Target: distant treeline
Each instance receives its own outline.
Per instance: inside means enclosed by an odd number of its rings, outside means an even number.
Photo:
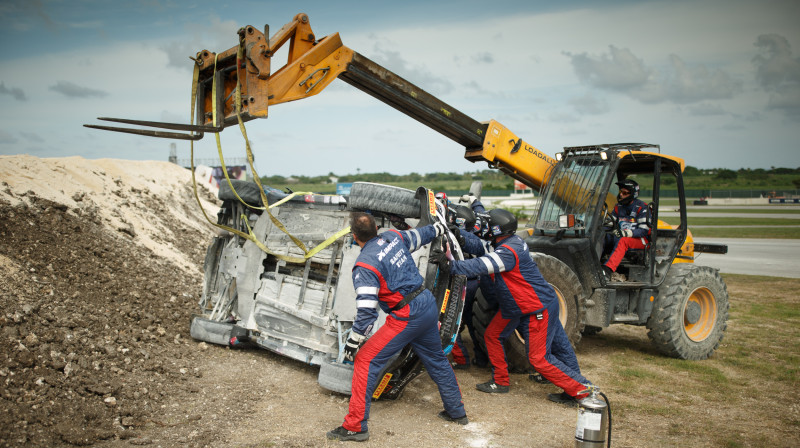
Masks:
[[[384,172],[373,173],[339,174],[331,172],[326,175],[316,176],[293,175],[289,176],[266,176],[261,178],[262,182],[268,185],[279,186],[298,184],[307,185],[319,185],[355,182],[377,182],[395,185],[446,185],[450,187],[463,184],[467,190],[472,181],[483,181],[485,189],[513,189],[513,180],[498,170],[486,169],[462,173],[429,173],[425,174],[413,173],[401,175]],[[761,169],[743,168],[736,170],[722,168],[702,169],[687,165],[684,172],[684,180],[686,188],[726,188],[730,189],[745,188],[800,188],[800,168],[779,168]]]
[[[287,183],[318,184],[331,183],[332,179],[337,179],[337,182],[375,182],[377,178],[382,182],[388,183],[395,182],[420,182],[453,181],[492,180],[505,181],[508,177],[500,171],[487,169],[480,171],[466,172],[461,174],[452,172],[448,173],[431,173],[425,174],[413,173],[402,175],[393,174],[385,172],[371,173],[347,174],[339,175],[332,172],[326,175],[316,176],[290,175],[286,177],[277,175],[261,177],[265,182],[278,184]]]

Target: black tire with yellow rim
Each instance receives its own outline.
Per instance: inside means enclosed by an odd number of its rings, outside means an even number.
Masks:
[[[662,353],[672,357],[689,360],[700,360],[708,358],[720,344],[727,326],[729,307],[729,299],[726,286],[716,269],[687,263],[680,263],[672,266],[659,290],[652,312],[647,324],[649,338]]]

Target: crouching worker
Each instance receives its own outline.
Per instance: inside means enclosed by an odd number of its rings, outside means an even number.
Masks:
[[[423,287],[424,280],[413,261],[411,253],[445,232],[446,228],[440,223],[406,231],[390,230],[378,235],[374,218],[368,214],[353,211],[350,222],[354,240],[362,248],[352,273],[356,296],[357,315],[344,349],[345,357],[354,362],[349,412],[341,426],[327,433],[327,439],[345,441],[366,441],[369,437],[367,425],[372,394],[377,384],[379,374],[391,358],[409,344],[420,358],[431,378],[437,385],[445,409],[438,414],[442,419],[464,425],[468,422],[456,376],[442,348],[438,325],[439,310],[433,294]],[[378,306],[388,314],[385,322],[371,338],[365,340],[378,316]]]
[[[578,394],[592,384],[581,375],[576,356],[559,319],[559,306],[557,297],[552,287],[542,276],[536,264],[531,257],[526,243],[515,233],[517,229],[517,219],[511,212],[501,209],[495,209],[488,212],[489,228],[484,238],[491,241],[492,252],[478,258],[460,261],[448,261],[440,251],[431,254],[431,260],[440,263],[451,263],[451,274],[462,274],[468,277],[488,275],[494,280],[493,291],[499,305],[499,310],[485,330],[484,337],[489,359],[493,367],[493,379],[475,386],[478,390],[488,393],[508,393],[510,384],[504,342],[517,329],[525,341],[528,358],[534,369],[553,384],[564,389],[564,393],[547,395],[549,400],[573,406],[588,394]]]

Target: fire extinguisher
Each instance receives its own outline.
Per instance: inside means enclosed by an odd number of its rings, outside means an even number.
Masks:
[[[578,412],[575,437],[575,448],[601,448],[607,440],[607,446],[611,447],[611,409],[607,396],[594,386],[589,386],[589,388],[579,393],[581,394],[588,393],[589,395],[578,402]],[[600,400],[598,395],[602,397],[606,401]]]

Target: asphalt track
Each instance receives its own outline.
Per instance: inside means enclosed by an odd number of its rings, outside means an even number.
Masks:
[[[694,263],[719,269],[721,273],[800,278],[800,239],[756,239],[734,238],[697,238],[696,242],[728,244],[728,253],[723,255],[715,254],[699,254]],[[764,225],[731,226],[736,227],[797,227],[781,225],[780,219],[800,219],[800,205],[757,205],[746,205],[687,207],[687,214],[691,217],[734,218],[760,218],[764,220]],[[489,209],[496,207],[535,207],[536,199],[526,198],[482,198]],[[666,218],[679,216],[674,207],[664,207],[659,209],[659,217]],[[758,210],[758,213],[740,213],[740,209]],[[690,226],[690,228],[709,227],[713,226]],[[713,209],[721,210],[718,212],[708,212]],[[785,211],[783,213],[773,213],[777,210]],[[789,209],[791,213],[784,213]]]
[[[728,253],[723,255],[713,254],[700,254],[695,260],[696,264],[717,268],[723,273],[800,278],[800,239],[760,239],[730,238],[697,238],[696,242],[728,244]]]
[[[694,263],[717,268],[723,273],[800,278],[800,239],[758,239],[736,238],[703,238],[696,238],[697,242],[728,244],[728,253],[724,255],[710,254],[699,254]],[[726,207],[688,207],[687,212],[690,217],[731,218],[761,218],[765,225],[739,226],[730,227],[797,227],[779,224],[782,219],[800,219],[800,207],[794,206],[728,206]],[[710,209],[727,210],[740,210],[744,208],[760,210],[758,213],[720,212],[702,212]],[[666,210],[661,216],[666,217],[679,214]],[[690,228],[715,227],[715,226],[690,226]],[[784,213],[770,213],[775,210],[780,210]],[[785,213],[786,210],[798,213]]]

